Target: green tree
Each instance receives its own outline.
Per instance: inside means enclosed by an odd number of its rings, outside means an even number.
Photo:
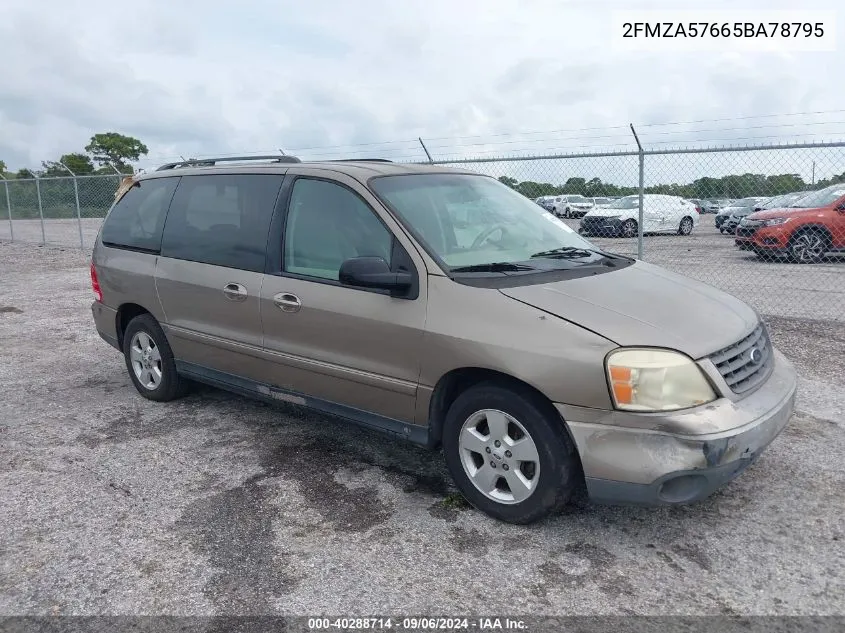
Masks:
[[[84,148],[100,166],[106,166],[110,163],[123,173],[132,173],[130,162],[139,160],[140,156],[148,154],[148,148],[139,139],[113,132],[92,135],[90,143]]]
[[[7,171],[7,167],[4,161],[0,160],[0,175],[5,175]]]
[[[570,177],[566,182],[563,188],[563,193],[570,194],[577,194],[586,195],[586,179],[579,177]]]
[[[81,153],[71,153],[60,156],[59,161],[43,161],[42,164],[45,170],[44,176],[68,176],[69,174],[62,164],[72,171],[76,175],[85,175],[94,173],[94,166],[89,156]]]
[[[515,188],[518,183],[517,179],[507,176],[501,176],[497,179],[501,182],[511,188]]]
[[[30,179],[34,178],[34,173],[30,170],[26,168],[22,168],[14,175],[18,179]]]

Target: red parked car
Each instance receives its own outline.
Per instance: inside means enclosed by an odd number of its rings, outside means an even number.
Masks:
[[[840,183],[810,194],[793,203],[791,207],[755,212],[743,218],[736,230],[735,244],[741,249],[754,251],[760,258],[771,259],[785,255],[797,263],[818,263],[830,252],[845,252],[845,183]]]

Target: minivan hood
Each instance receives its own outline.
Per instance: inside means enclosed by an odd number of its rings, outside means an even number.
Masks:
[[[753,330],[759,320],[756,313],[742,301],[713,287],[644,262],[637,262],[625,268],[603,274],[541,284],[500,289],[503,294],[592,331],[622,346],[650,346],[676,349],[695,359],[701,358],[736,342]]]

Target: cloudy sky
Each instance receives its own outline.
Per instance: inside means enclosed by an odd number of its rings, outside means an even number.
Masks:
[[[110,1],[34,0],[4,4],[0,19],[0,158],[13,170],[82,149],[94,132],[116,131],[140,138],[151,150],[140,166],[148,168],[177,157],[273,151],[281,147],[309,158],[370,155],[419,159],[423,154],[413,139],[422,135],[435,157],[631,147],[627,122],[637,123],[644,141],[651,146],[711,142],[845,139],[845,83],[841,79],[845,42],[839,25],[837,52],[785,53],[692,52],[688,53],[621,53],[612,44],[611,16],[615,9],[678,7],[773,9],[797,4],[769,0],[674,2],[529,0],[315,0],[309,2],[245,0],[241,2],[136,0],[130,4]],[[801,9],[832,9],[836,2],[805,0]]]

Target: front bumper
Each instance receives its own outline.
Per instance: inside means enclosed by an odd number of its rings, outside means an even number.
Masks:
[[[737,476],[750,465],[784,428],[792,414],[796,390],[796,375],[791,363],[775,349],[775,366],[767,381],[752,394],[739,400],[723,397],[710,404],[674,413],[640,414],[615,411],[606,413],[605,418],[615,424],[602,423],[602,416],[590,410],[564,405],[556,405],[567,425],[578,449],[590,498],[597,502],[658,505],[690,503],[706,497]],[[729,429],[700,435],[672,433],[661,429],[708,427],[708,419],[719,423],[710,425]],[[578,421],[579,410],[585,413]]]
[[[615,218],[596,216],[583,219],[579,226],[579,233],[585,235],[590,235],[610,237],[619,235],[621,229],[622,221],[619,217]]]

